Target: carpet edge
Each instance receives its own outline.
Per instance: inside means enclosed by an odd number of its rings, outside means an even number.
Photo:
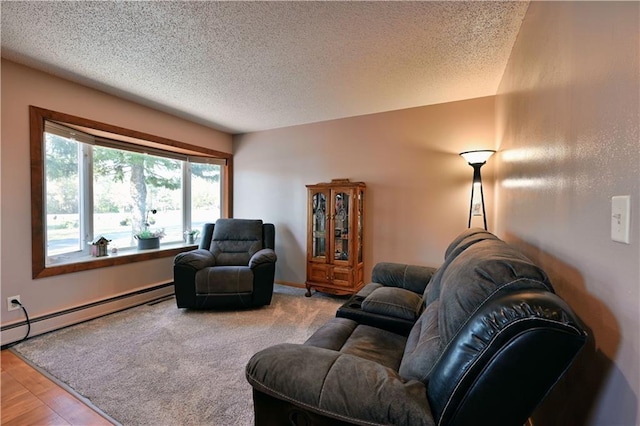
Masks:
[[[37,365],[25,357],[13,348],[9,348],[8,351],[12,352],[17,357],[39,373],[41,374],[84,404],[99,415],[116,426],[122,426],[122,424],[104,412],[87,398],[80,394],[68,385],[48,372],[43,368]]]

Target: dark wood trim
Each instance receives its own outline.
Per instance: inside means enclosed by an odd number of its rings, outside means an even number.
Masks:
[[[45,268],[45,246],[43,225],[44,221],[43,213],[45,205],[44,200],[44,167],[43,148],[44,118],[36,108],[30,106],[29,110],[30,120],[30,160],[31,182],[31,221],[32,243],[32,277],[36,279]]]
[[[227,158],[227,163],[225,167],[226,173],[225,177],[228,181],[223,190],[224,194],[223,195],[225,201],[224,206],[224,212],[222,212],[223,217],[233,218],[233,174],[233,157]]]
[[[108,132],[117,135],[158,143],[165,146],[170,152],[172,147],[202,153],[211,156],[227,159],[232,157],[232,154],[182,142],[162,137],[105,123],[79,117],[34,106],[30,106],[30,111],[34,111],[37,116],[41,118],[42,123],[40,124],[44,129],[44,119],[48,120],[95,129],[101,131]]]
[[[226,159],[226,164],[223,168],[224,174],[223,201],[224,209],[222,217],[232,217],[233,155],[219,151],[108,124],[34,106],[29,106],[30,134],[31,199],[32,257],[32,275],[34,279],[70,273],[173,256],[181,252],[193,249],[193,247],[187,247],[175,248],[94,260],[89,262],[83,262],[60,265],[46,266],[45,257],[45,243],[43,226],[45,222],[44,213],[45,209],[44,190],[44,165],[43,140],[45,120],[49,120],[73,125],[86,127],[132,138],[146,140],[164,145],[170,152],[174,148],[202,153],[206,155]]]
[[[193,246],[168,249],[160,249],[156,251],[132,254],[118,255],[118,256],[98,258],[87,261],[57,265],[50,265],[36,269],[34,264],[33,275],[34,279],[94,269],[100,268],[127,264],[154,259],[169,257],[173,257],[182,252],[193,250]]]

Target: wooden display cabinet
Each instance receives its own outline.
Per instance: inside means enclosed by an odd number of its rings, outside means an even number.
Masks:
[[[363,240],[364,226],[364,198],[366,186],[363,182],[351,182],[347,179],[335,179],[330,182],[307,185],[308,193],[307,259],[306,297],[311,297],[311,290],[340,295],[356,293],[364,284]]]

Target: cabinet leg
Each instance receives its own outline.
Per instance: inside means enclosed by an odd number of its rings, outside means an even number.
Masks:
[[[305,297],[311,297],[312,293],[311,295],[311,287],[307,285],[306,288],[307,290],[305,294]]]

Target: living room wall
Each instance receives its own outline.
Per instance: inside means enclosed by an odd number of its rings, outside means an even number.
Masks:
[[[495,228],[499,235],[519,246],[547,270],[558,292],[573,308],[590,330],[592,341],[576,361],[574,367],[537,412],[533,423],[543,425],[637,425],[640,421],[638,398],[640,394],[640,200],[640,24],[640,4],[636,2],[531,2],[499,89],[496,111],[496,131],[499,153],[497,159]],[[631,195],[631,245],[615,242],[610,239],[611,196]]]
[[[307,193],[305,185],[342,178],[365,182],[367,186],[365,205],[365,278],[369,280],[372,267],[379,261],[405,262],[426,265],[439,265],[442,261],[445,248],[454,236],[467,227],[470,191],[473,170],[458,154],[464,150],[494,147],[494,97],[469,100],[342,119],[234,136],[234,217],[263,218],[276,225],[277,281],[304,286],[306,270]],[[488,217],[492,215],[493,196],[491,183],[492,159],[483,169],[488,207]]]
[[[1,117],[2,121],[1,140],[1,196],[0,200],[1,228],[1,267],[0,271],[2,299],[19,294],[31,317],[35,318],[173,281],[172,257],[33,280],[31,276],[31,205],[29,141],[29,105],[41,107],[225,152],[232,152],[232,135],[211,129],[69,81],[2,59],[1,68]],[[108,304],[50,320],[33,323],[32,334],[39,333],[143,301],[160,293],[156,292]],[[20,309],[9,313],[5,302],[0,307],[2,326],[25,319]],[[24,326],[1,333],[3,345],[24,336]],[[171,293],[172,287],[163,291]]]

